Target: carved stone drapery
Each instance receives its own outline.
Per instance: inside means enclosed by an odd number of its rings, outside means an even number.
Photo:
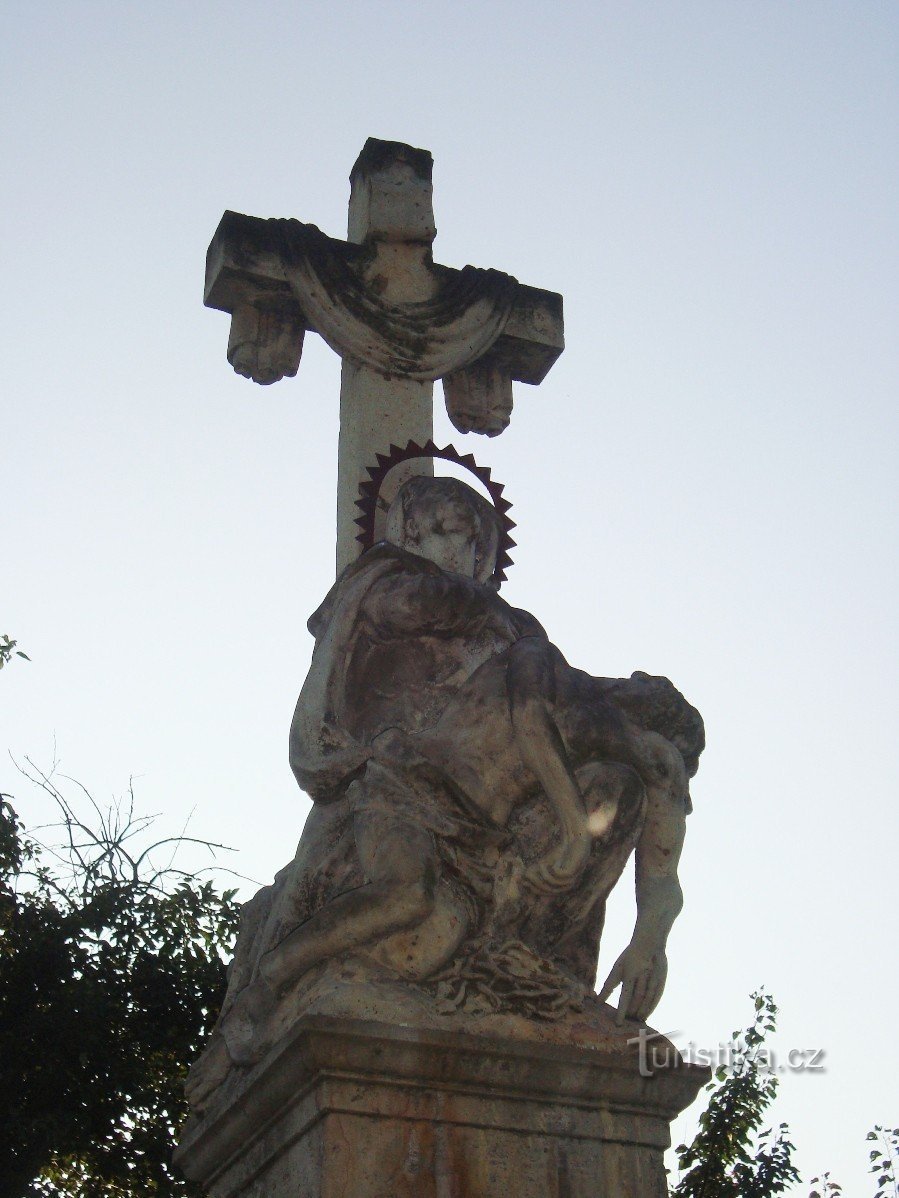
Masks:
[[[285,248],[284,272],[299,305],[312,326],[341,357],[372,368],[387,377],[400,376],[420,381],[433,381],[464,368],[484,355],[496,342],[508,322],[518,286],[517,280],[499,271],[466,266],[459,271],[433,266],[437,287],[433,299],[410,303],[386,303],[361,278],[357,265],[368,252],[361,246],[352,255],[313,225],[289,218],[270,221],[280,235],[277,239]]]

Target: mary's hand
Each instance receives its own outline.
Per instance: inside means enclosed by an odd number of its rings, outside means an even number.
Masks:
[[[667,959],[663,949],[652,951],[632,942],[619,956],[599,994],[599,1001],[605,1001],[616,987],[620,984],[622,988],[618,1003],[616,1021],[620,1026],[626,1018],[645,1020],[651,1014],[661,997],[667,975]]]

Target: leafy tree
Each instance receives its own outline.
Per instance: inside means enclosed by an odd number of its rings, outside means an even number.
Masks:
[[[93,812],[87,824],[51,776],[36,771],[29,776],[53,797],[61,814],[62,846],[47,846],[26,834],[7,796],[0,796],[0,1124],[4,1131],[0,1157],[0,1192],[8,1198],[43,1195],[114,1198],[187,1195],[197,1192],[174,1174],[170,1162],[175,1135],[186,1114],[182,1080],[213,1024],[225,990],[225,958],[230,952],[238,918],[233,890],[218,891],[212,882],[173,867],[172,855],[183,837],[151,840],[151,818],[134,815],[133,792],[126,803],[103,812],[84,791]]]
[[[709,1088],[710,1100],[699,1121],[699,1129],[691,1145],[681,1145],[676,1150],[682,1177],[673,1194],[678,1198],[767,1198],[784,1192],[800,1178],[791,1160],[793,1149],[786,1124],[760,1132],[767,1111],[776,1096],[778,1082],[768,1067],[767,1034],[775,1030],[777,1008],[771,996],[760,991],[752,995],[755,1005],[754,1021],[746,1030],[733,1032],[734,1056],[731,1064],[720,1066]]]
[[[777,1080],[770,1068],[766,1036],[776,1028],[777,1008],[771,996],[761,991],[752,994],[756,1011],[752,1025],[743,1032],[735,1031],[732,1037],[734,1052],[732,1064],[720,1066],[708,1088],[710,1100],[699,1120],[699,1130],[690,1146],[680,1145],[676,1150],[681,1171],[687,1170],[672,1192],[672,1198],[767,1198],[785,1192],[800,1179],[791,1159],[794,1148],[786,1124],[759,1132],[777,1092]],[[866,1137],[877,1144],[869,1152],[871,1174],[876,1175],[876,1198],[899,1198],[899,1129],[877,1126]],[[842,1186],[826,1172],[811,1179],[809,1198],[841,1198]]]
[[[819,1177],[813,1177],[811,1183],[814,1188],[810,1191],[809,1198],[840,1198],[843,1192],[841,1185],[832,1179],[829,1172],[826,1172]]]

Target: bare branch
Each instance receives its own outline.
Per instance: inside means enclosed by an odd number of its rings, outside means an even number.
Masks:
[[[56,779],[56,760],[48,773],[26,756],[27,768],[12,759],[19,772],[52,799],[61,816],[59,821],[39,826],[40,832],[63,831],[63,844],[54,843],[49,839],[34,840],[34,844],[69,872],[73,889],[67,890],[56,881],[56,893],[68,903],[74,902],[74,893],[82,903],[89,903],[101,886],[127,883],[142,893],[166,894],[166,882],[189,882],[222,870],[232,878],[249,882],[255,881],[217,864],[192,871],[174,866],[179,847],[187,843],[207,850],[215,861],[220,852],[234,852],[231,846],[184,834],[196,810],[190,812],[179,835],[161,837],[140,845],[159,815],[135,815],[134,776],[129,779],[127,794],[104,810],[83,783],[67,774],[57,776],[76,788],[89,804],[98,826],[92,826],[80,817],[73,803],[61,790]],[[167,863],[156,868],[154,854],[168,853]]]

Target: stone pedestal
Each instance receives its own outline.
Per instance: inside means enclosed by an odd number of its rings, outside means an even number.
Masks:
[[[175,1163],[214,1198],[660,1198],[668,1193],[662,1157],[670,1142],[669,1126],[708,1079],[707,1069],[678,1063],[641,1077],[635,1049],[614,1052],[314,1015],[301,1020],[262,1063],[222,1091],[202,1119],[187,1125]]]

